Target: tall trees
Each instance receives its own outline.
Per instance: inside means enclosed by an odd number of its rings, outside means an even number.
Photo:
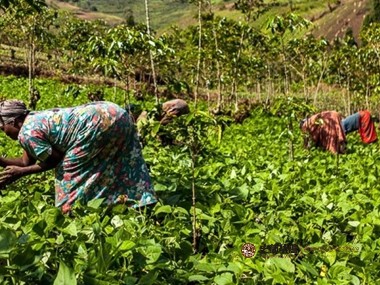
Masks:
[[[215,104],[217,112],[224,108],[237,107],[238,99],[247,96],[269,99],[274,94],[291,94],[294,90],[302,92],[306,100],[313,97],[315,102],[324,82],[338,86],[347,92],[348,102],[352,96],[363,98],[367,107],[371,105],[372,99],[378,92],[377,84],[380,64],[378,30],[378,25],[372,24],[361,34],[362,46],[357,46],[348,36],[341,41],[331,44],[325,40],[302,35],[309,22],[294,14],[273,17],[265,31],[254,29],[251,24],[267,7],[263,0],[238,0],[235,6],[244,13],[244,20],[240,21],[216,16],[213,11],[212,3],[206,0],[192,1],[197,7],[198,24],[184,29],[175,28],[159,37],[150,30],[149,1],[145,1],[147,21],[145,25],[120,25],[112,27],[101,21],[85,21],[77,19],[65,13],[58,13],[43,6],[36,9],[34,7],[38,1],[32,1],[34,6],[23,0],[0,2],[4,10],[0,22],[1,43],[27,49],[30,84],[30,91],[32,95],[34,69],[37,64],[35,56],[40,51],[40,58],[51,56],[54,52],[55,60],[50,62],[58,65],[61,72],[74,72],[78,74],[99,74],[122,80],[126,85],[129,92],[139,88],[135,83],[140,80],[144,81],[143,90],[155,95],[158,102],[158,91],[181,93],[193,91],[195,103],[203,95],[208,95],[209,99],[215,98],[210,106]],[[351,103],[347,104],[347,112],[351,111]]]
[[[53,11],[48,9],[43,1],[20,1],[4,2],[2,7],[5,7],[5,12],[3,16],[3,21],[9,25],[7,28],[10,34],[6,39],[16,46],[26,47],[27,53],[27,60],[29,83],[29,93],[31,100],[37,98],[38,91],[33,87],[33,80],[35,75],[36,63],[36,52],[46,50],[50,45],[52,37],[51,28],[56,18],[56,13]],[[36,105],[33,102],[32,105]]]
[[[157,85],[156,78],[155,67],[154,62],[152,49],[149,49],[149,55],[151,68],[154,92],[154,93],[156,100],[156,104],[160,103],[159,102]],[[148,36],[151,36],[150,22],[149,9],[149,1],[147,0],[145,0],[146,21],[147,33]],[[154,42],[150,42],[148,43],[152,43]]]

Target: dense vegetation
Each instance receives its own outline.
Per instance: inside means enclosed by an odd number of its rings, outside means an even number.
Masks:
[[[339,108],[345,113],[349,113],[358,108],[367,108],[376,112],[379,92],[377,84],[379,80],[379,24],[372,23],[362,31],[359,46],[349,32],[343,39],[332,42],[310,36],[296,37],[308,29],[311,23],[296,14],[289,14],[274,17],[263,30],[258,30],[245,23],[218,17],[206,9],[200,16],[200,25],[182,29],[175,28],[169,33],[157,36],[142,25],[133,26],[123,25],[108,27],[101,22],[81,21],[45,8],[38,12],[23,6],[16,6],[7,11],[0,21],[2,42],[4,45],[3,56],[9,55],[11,63],[27,60],[30,78],[38,72],[59,68],[56,75],[73,74],[82,75],[95,74],[108,76],[125,85],[132,95],[138,89],[144,94],[154,93],[159,97],[187,94],[196,98],[200,96],[217,97],[217,109],[232,102],[238,104],[239,98],[250,97],[267,101],[277,94],[293,94],[300,95],[316,104],[326,91],[324,87],[337,88],[343,93],[338,99],[344,102],[344,108]],[[241,7],[249,21],[255,19],[255,14],[261,12],[255,6]],[[325,104],[324,108],[335,108],[338,104],[329,105]]]
[[[374,0],[371,2],[370,11],[370,12],[368,16],[365,20],[365,24],[376,22],[380,22],[380,1],[378,0]]]
[[[332,42],[305,34],[311,23],[295,13],[276,15],[260,30],[251,24],[265,8],[262,1],[237,1],[246,21],[237,21],[214,15],[210,1],[198,1],[198,24],[184,29],[176,28],[159,36],[146,25],[123,24],[111,27],[100,21],[91,22],[79,20],[66,13],[49,9],[37,1],[0,1],[4,11],[0,23],[2,68],[26,67],[26,77],[0,77],[0,95],[6,98],[20,98],[39,109],[82,104],[97,96],[124,105],[133,102],[153,112],[157,102],[173,97],[187,98],[193,111],[163,128],[152,120],[142,131],[143,149],[161,202],[149,213],[140,213],[120,206],[104,210],[99,201],[77,206],[69,218],[53,206],[54,194],[52,173],[30,176],[0,191],[0,284],[293,284],[377,284],[379,280],[378,241],[379,225],[377,177],[380,173],[376,163],[380,156],[378,144],[362,146],[357,134],[349,135],[348,153],[343,156],[334,156],[316,149],[309,151],[302,149],[297,120],[321,109],[336,109],[347,115],[363,107],[379,115],[380,77],[380,25],[372,22],[362,30],[359,45],[349,32],[344,38]],[[296,244],[302,253],[268,256],[260,252],[264,245]],[[21,149],[1,133],[0,152],[9,156],[20,155]],[[245,242],[253,243],[259,251],[253,258],[244,258],[240,249]],[[106,77],[109,85],[87,85],[83,78]],[[231,116],[242,110],[249,111],[235,124]],[[60,82],[68,76],[82,84]],[[55,79],[42,79],[35,75],[49,75]]]
[[[170,133],[183,143],[164,147],[149,135],[154,131],[154,125],[147,135],[148,139],[144,151],[160,200],[151,215],[128,210],[122,207],[106,210],[96,201],[86,206],[76,206],[72,217],[64,216],[53,205],[54,193],[52,177],[49,173],[27,177],[1,191],[0,206],[0,272],[1,284],[89,284],[359,284],[376,284],[379,280],[377,241],[379,233],[378,190],[377,181],[379,169],[376,163],[380,155],[378,144],[362,146],[356,133],[349,137],[348,154],[338,157],[316,149],[308,151],[301,147],[302,137],[296,129],[290,137],[287,131],[289,113],[278,117],[278,109],[258,109],[243,124],[226,127],[222,135],[217,131],[222,121],[216,121],[204,113],[195,111],[170,126]],[[37,80],[36,85],[41,91],[40,109],[77,104],[88,101],[84,94],[75,98],[65,92],[67,86],[49,80]],[[297,256],[292,254],[267,256],[259,253],[253,258],[244,258],[240,251],[244,242],[249,242],[259,246],[274,244],[296,244],[303,248],[315,248]],[[1,94],[27,100],[27,80],[13,77],[1,78]],[[1,135],[1,152],[10,155],[20,154],[20,147]],[[106,99],[122,103],[122,93],[114,93],[114,89],[106,89]],[[195,192],[196,223],[193,219],[192,188]],[[289,137],[294,143],[293,160],[289,155]],[[194,226],[196,231],[195,244],[192,233]],[[318,250],[324,246],[331,246],[329,250]]]

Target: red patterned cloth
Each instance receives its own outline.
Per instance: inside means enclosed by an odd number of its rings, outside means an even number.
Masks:
[[[310,137],[317,146],[329,151],[335,154],[344,152],[346,142],[346,138],[341,124],[342,116],[338,112],[334,111],[326,111],[319,113],[312,116],[305,121],[302,126],[302,131],[309,133]]]
[[[371,118],[370,112],[367,110],[363,110],[365,111],[360,111],[359,129],[359,133],[361,137],[362,142],[368,144],[376,141],[377,139],[377,135],[374,124]]]

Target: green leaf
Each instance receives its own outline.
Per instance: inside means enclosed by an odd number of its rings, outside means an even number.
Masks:
[[[165,185],[159,183],[155,183],[154,186],[155,191],[163,191],[167,190],[168,187]]]
[[[359,221],[350,221],[347,223],[353,227],[357,227],[360,223]]]
[[[56,243],[59,245],[63,243],[64,242],[64,238],[61,232],[56,239]]]
[[[51,227],[56,225],[56,221],[58,216],[62,215],[59,209],[57,208],[50,208],[43,212],[43,216],[44,220],[47,224],[48,227]]]
[[[148,258],[147,263],[150,264],[156,262],[160,256],[162,252],[162,248],[159,246],[148,246],[146,249],[146,255]]]
[[[151,136],[155,137],[157,134],[159,130],[161,125],[160,124],[159,122],[155,122],[153,123],[154,125],[151,131]]]
[[[98,209],[102,204],[104,200],[104,198],[100,198],[102,199],[94,199],[89,201],[87,205],[89,207],[94,209]]]
[[[325,254],[330,266],[331,266],[335,263],[336,257],[336,252],[334,249],[333,251],[329,251],[325,253]]]
[[[136,244],[132,241],[123,241],[119,249],[121,250],[119,251],[126,251],[132,249]]]
[[[295,267],[293,263],[292,263],[290,259],[286,258],[272,258],[269,260],[279,268],[286,272],[293,273],[295,272]]]
[[[349,273],[349,272],[351,269],[342,264],[336,263],[328,270],[328,275],[333,278],[338,278],[339,276],[340,275],[345,273]]]
[[[315,276],[318,276],[318,271],[309,263],[304,261],[300,261],[301,267],[302,267],[307,271],[310,273]]]
[[[215,276],[214,281],[217,285],[230,285],[234,284],[233,279],[233,274],[231,273],[223,273],[223,274]]]
[[[124,278],[124,284],[127,285],[132,285],[136,284],[136,281],[139,280],[135,277],[131,276],[128,276]]]
[[[167,214],[172,212],[171,206],[169,205],[163,205],[165,206],[161,206],[156,209],[155,212],[156,215],[160,213],[167,213]]]
[[[190,275],[188,279],[190,282],[199,281],[206,281],[210,279],[202,275],[192,275],[191,276]]]
[[[240,195],[239,196],[243,199],[247,199],[249,192],[249,188],[247,184],[246,183],[241,186],[239,188]]]
[[[194,267],[197,269],[197,270],[207,272],[214,272],[215,270],[215,266],[213,264],[201,262],[199,263]]]
[[[124,223],[122,219],[121,219],[119,215],[116,215],[112,218],[111,223],[115,228],[118,228],[124,225]]]
[[[9,253],[15,245],[17,240],[16,241],[16,236],[14,232],[12,230],[4,228],[0,228],[0,256],[3,256],[9,254]]]
[[[230,262],[228,265],[227,270],[233,272],[237,275],[241,273],[242,271],[241,265],[240,267],[238,263],[234,263]]]
[[[351,281],[353,285],[360,285],[360,283],[361,285],[360,280],[357,276],[351,275]]]
[[[74,270],[66,265],[63,261],[60,261],[60,264],[58,274],[54,282],[54,285],[76,285],[77,283]]]
[[[102,279],[91,277],[93,276],[84,275],[83,278],[84,284],[89,285],[114,285],[115,283],[116,282],[112,282],[101,280]]]
[[[63,232],[76,237],[78,232],[77,229],[75,222],[76,221],[74,221],[70,223],[66,228],[62,229]]]
[[[189,212],[185,209],[181,207],[175,207],[173,213],[181,213],[187,216],[189,215]]]
[[[141,285],[151,285],[155,284],[157,277],[158,277],[158,273],[154,271],[152,271],[142,277],[139,281],[138,284]]]

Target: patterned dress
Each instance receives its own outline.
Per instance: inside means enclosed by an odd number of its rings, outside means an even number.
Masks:
[[[143,157],[135,128],[127,112],[116,104],[109,102],[95,102],[71,108],[60,108],[30,113],[26,118],[19,134],[18,140],[21,145],[31,156],[40,161],[46,160],[54,149],[64,153],[64,157],[55,170],[56,206],[61,208],[64,213],[68,212],[75,201],[80,200],[85,203],[95,198],[105,198],[107,204],[122,203],[129,203],[134,207],[149,205],[157,202],[156,197],[146,164]]]
[[[335,154],[344,152],[346,143],[346,137],[342,125],[341,126],[342,117],[339,112],[333,111],[325,111],[320,113],[319,113],[312,116],[305,121],[302,126],[302,131],[309,133],[311,139],[317,146],[329,151]]]
[[[372,143],[377,141],[377,135],[374,123],[371,118],[371,114],[368,110],[364,110],[359,112],[360,116],[359,125],[359,133],[361,137],[362,142],[368,144]]]

